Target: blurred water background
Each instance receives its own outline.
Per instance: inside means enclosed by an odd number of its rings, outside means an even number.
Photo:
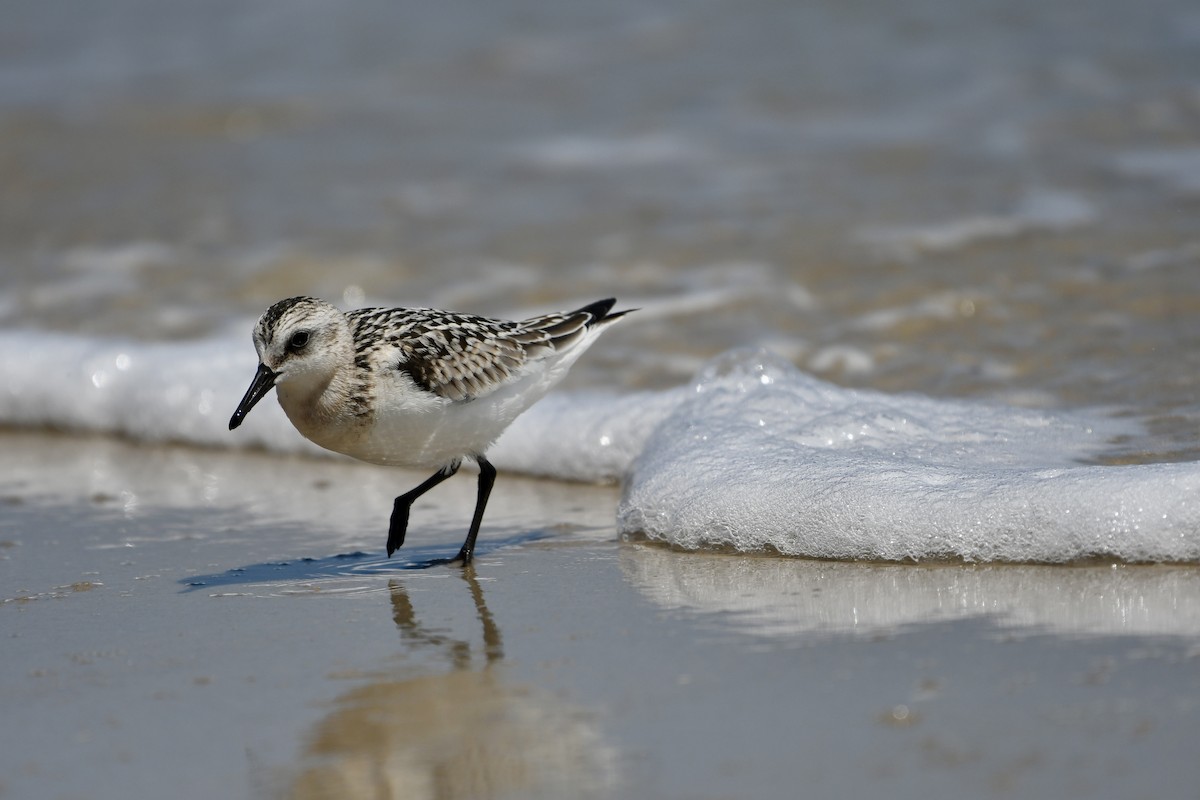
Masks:
[[[783,3],[761,0],[374,2],[136,0],[23,2],[8,5],[0,36],[0,326],[25,357],[52,363],[56,351],[39,349],[47,330],[90,341],[167,342],[235,341],[249,351],[248,324],[270,301],[301,292],[345,304],[431,305],[500,316],[539,312],[612,295],[645,308],[577,365],[569,386],[656,389],[684,384],[708,358],[738,346],[766,346],[809,373],[841,385],[1054,409],[1099,407],[1144,424],[1108,446],[1102,461],[1147,462],[1193,459],[1200,448],[1200,10],[1189,0],[1035,2],[1031,0]]]

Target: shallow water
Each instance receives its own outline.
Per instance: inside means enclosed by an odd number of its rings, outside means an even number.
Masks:
[[[415,509],[411,538],[392,560],[379,552],[388,498],[407,472],[311,459],[122,443],[109,439],[5,434],[0,447],[0,634],[6,643],[0,697],[11,740],[0,752],[0,797],[124,798],[553,797],[637,798],[790,797],[800,784],[817,796],[1188,797],[1200,775],[1193,749],[1199,718],[1200,587],[1194,566],[887,565],[676,552],[663,547],[617,540],[611,521],[615,490],[502,476],[473,570],[410,568],[458,546],[472,495],[471,481],[447,483]]]
[[[1128,421],[1086,459],[1110,464],[1192,461],[1200,451],[1200,232],[1197,221],[1200,15],[1189,1],[959,4],[929,0],[904,5],[611,3],[595,8],[522,0],[486,5],[309,7],[119,0],[14,9],[6,18],[0,102],[0,310],[7,380],[0,423],[121,433],[136,438],[304,449],[276,416],[231,437],[218,429],[240,393],[252,319],[273,300],[303,291],[350,305],[394,303],[510,315],[539,312],[612,295],[641,308],[577,364],[566,388],[611,388],[632,404],[633,392],[687,386],[710,359],[738,347],[766,347],[810,374],[841,386],[1118,417]],[[594,440],[549,458],[576,466],[533,470],[577,478],[621,477],[626,451],[600,465]],[[535,436],[511,446],[516,467],[528,470]],[[668,400],[658,399],[634,427],[644,437]],[[577,414],[595,406],[565,397]]]

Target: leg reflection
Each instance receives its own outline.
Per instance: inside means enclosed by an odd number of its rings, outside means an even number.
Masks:
[[[472,661],[470,644],[468,640],[457,639],[426,627],[418,620],[411,598],[403,581],[392,579],[389,584],[393,620],[406,641],[418,645],[445,651],[456,669],[469,669]],[[459,574],[467,586],[475,607],[477,618],[482,627],[485,663],[490,665],[503,659],[503,647],[501,633],[486,603],[483,591],[473,566],[468,563]]]
[[[389,582],[390,612],[401,636],[417,655],[436,655],[435,659],[406,659],[399,669],[392,660],[372,680],[345,690],[332,702],[330,711],[306,736],[300,764],[285,796],[293,798],[438,798],[442,800],[494,797],[553,798],[608,798],[615,783],[615,753],[602,739],[590,715],[551,693],[511,679],[503,665],[504,649],[501,633],[473,569],[468,566],[460,572],[476,612],[444,629],[421,622],[420,605],[451,609],[459,579],[421,583],[416,604],[403,578]]]

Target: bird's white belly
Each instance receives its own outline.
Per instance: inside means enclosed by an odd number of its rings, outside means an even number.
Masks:
[[[346,451],[351,456],[376,464],[418,467],[439,467],[473,454],[482,454],[505,427],[489,420],[487,415],[474,414],[469,404],[449,404],[440,411],[408,411],[377,416],[369,430],[353,448]]]
[[[345,448],[332,448],[358,459],[376,464],[414,467],[438,467],[469,457],[483,454],[518,415],[543,396],[558,376],[540,371],[524,376],[486,396],[467,401],[453,401],[424,392],[414,393],[406,377],[397,377],[397,384],[381,388],[372,423],[357,436],[343,442]]]

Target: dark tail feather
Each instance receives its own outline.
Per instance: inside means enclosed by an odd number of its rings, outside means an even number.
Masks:
[[[540,319],[527,321],[539,336],[549,336],[551,346],[557,349],[569,347],[584,335],[586,331],[615,320],[634,309],[629,309],[613,314],[608,313],[616,301],[612,298],[597,301],[571,312],[547,316],[555,322],[548,326],[543,326]]]
[[[598,323],[613,320],[638,309],[626,309],[614,314],[608,313],[616,301],[615,297],[594,302],[579,309],[572,313],[571,316],[583,313],[589,314],[593,319],[586,324],[590,327]]]

